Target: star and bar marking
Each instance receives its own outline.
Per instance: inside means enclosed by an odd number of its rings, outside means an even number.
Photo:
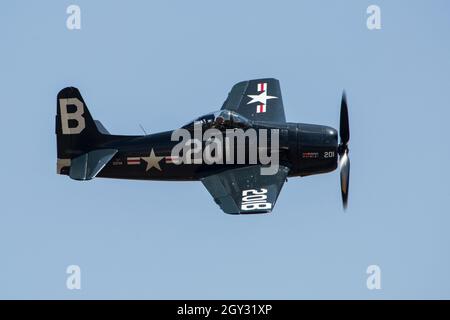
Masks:
[[[160,171],[162,171],[161,166],[160,168],[159,162],[166,157],[160,156],[156,156],[153,147],[148,157],[127,157],[127,165],[139,165],[141,164],[141,160],[143,160],[147,163],[146,170],[147,171],[148,171],[152,168],[154,168]]]
[[[272,99],[276,99],[279,97],[267,95],[267,90],[268,86],[266,82],[262,83],[257,83],[257,91],[261,93],[254,95],[247,95],[247,96],[252,99],[246,104],[251,104],[256,102],[260,104],[257,105],[256,112],[259,113],[265,113],[267,110],[266,105],[267,107],[267,100]]]

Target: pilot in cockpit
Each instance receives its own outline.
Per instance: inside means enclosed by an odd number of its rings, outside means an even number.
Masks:
[[[228,110],[221,110],[216,112],[207,114],[196,119],[183,126],[182,128],[189,129],[193,129],[195,125],[201,125],[202,129],[215,128],[221,130],[229,128],[243,128],[243,129],[251,127],[250,121],[241,115],[235,112]]]

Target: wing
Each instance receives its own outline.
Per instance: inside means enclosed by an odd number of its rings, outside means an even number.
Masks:
[[[274,206],[283,185],[290,169],[284,166],[280,166],[278,172],[273,175],[261,175],[260,170],[261,166],[255,164],[255,166],[233,169],[217,174],[205,177],[201,179],[202,182],[213,197],[215,201],[225,213],[232,214],[265,213],[271,212]]]
[[[251,120],[262,121],[266,121],[284,123],[286,122],[279,81],[273,78],[267,78],[265,79],[258,79],[240,82],[234,85],[222,107],[222,109],[232,110],[237,112]]]

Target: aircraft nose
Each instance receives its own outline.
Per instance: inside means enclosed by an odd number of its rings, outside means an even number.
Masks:
[[[337,130],[331,127],[324,127],[323,130],[323,144],[329,146],[337,146],[338,144],[338,134]]]

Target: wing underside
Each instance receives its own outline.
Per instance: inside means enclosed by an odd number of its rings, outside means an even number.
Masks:
[[[225,213],[232,214],[267,213],[272,210],[290,169],[284,166],[280,166],[276,174],[272,175],[261,175],[261,166],[255,164],[255,166],[233,169],[217,174],[206,177],[201,179],[202,182],[213,197],[215,201]]]

